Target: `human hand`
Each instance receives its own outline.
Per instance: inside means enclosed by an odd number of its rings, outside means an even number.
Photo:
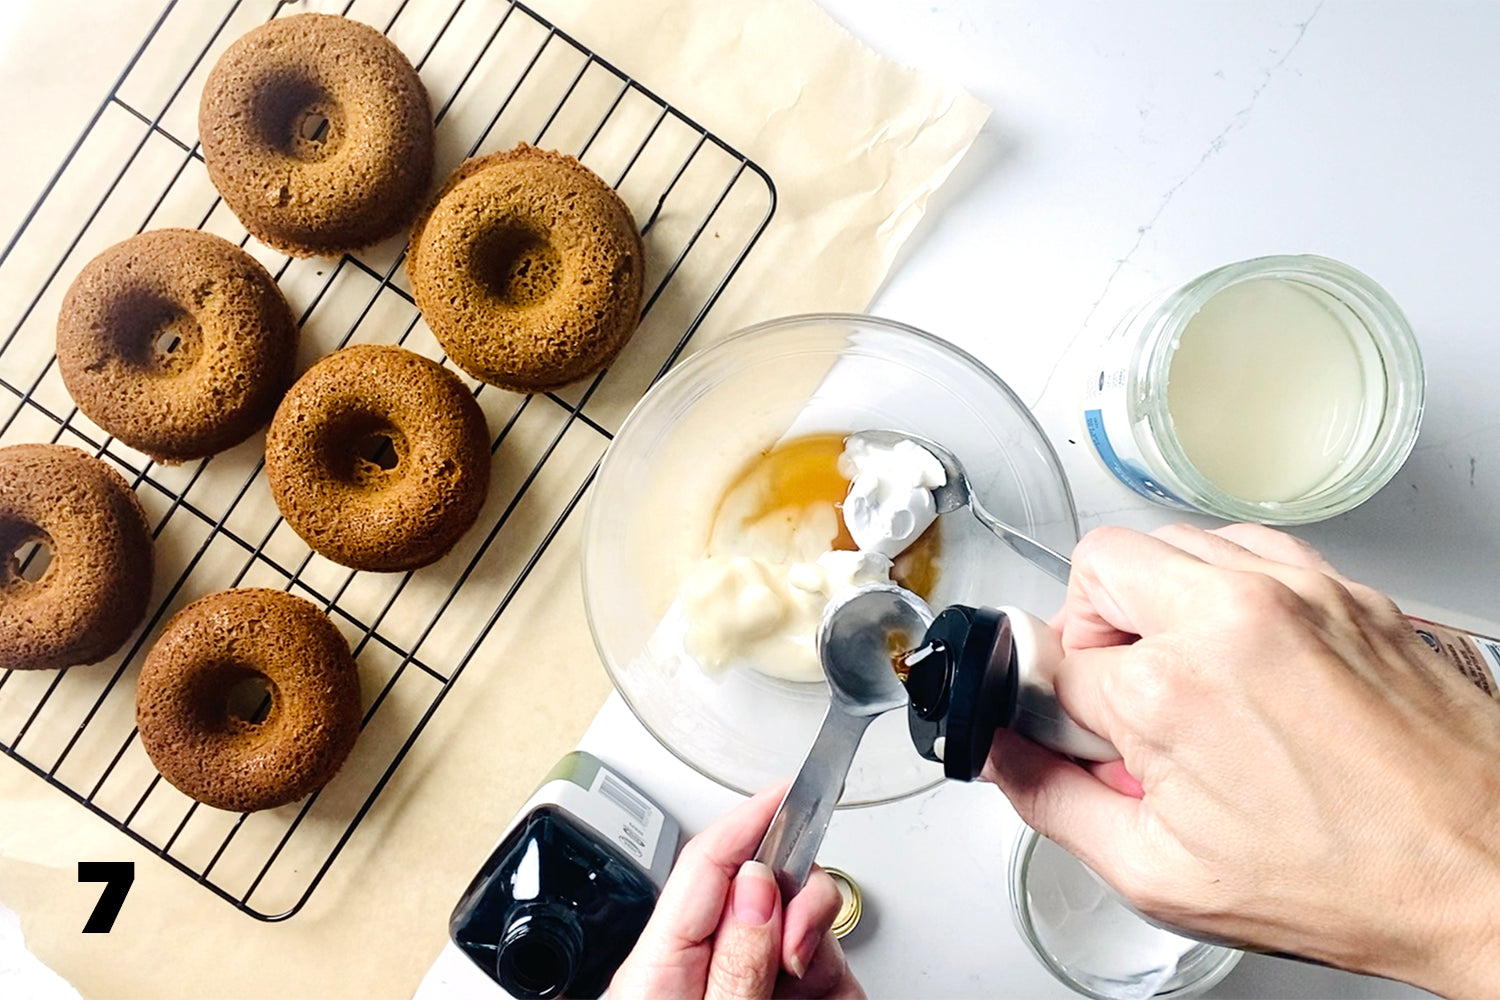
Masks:
[[[803,889],[784,907],[771,869],[752,859],[788,787],[782,782],[739,805],[685,845],[639,941],[615,975],[607,993],[611,1000],[686,998],[864,998],[864,994],[848,968],[841,949],[830,928],[840,906],[840,896],[831,878],[816,866]]]
[[[1149,536],[1116,528],[1093,531],[1077,547],[1061,624],[1066,655],[1054,679],[1061,707],[1121,750],[1120,764],[1088,769],[1008,732],[998,735],[985,776],[1004,789],[1026,822],[1069,849],[1146,914],[1189,932],[1401,979],[1456,997],[1490,996],[1500,978],[1500,708],[1427,647],[1388,598],[1338,575],[1317,553],[1287,534],[1242,524],[1210,532],[1178,525]]]

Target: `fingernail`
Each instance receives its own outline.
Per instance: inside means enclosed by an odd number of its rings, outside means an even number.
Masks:
[[[731,911],[736,919],[745,925],[756,926],[763,925],[771,919],[779,892],[774,876],[769,867],[760,862],[752,860],[744,863],[737,873],[732,889]]]
[[[809,929],[795,948],[788,962],[789,970],[799,980],[805,976],[821,938],[821,934],[813,929]]]

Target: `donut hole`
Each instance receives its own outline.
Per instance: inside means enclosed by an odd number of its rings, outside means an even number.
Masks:
[[[399,463],[393,439],[388,433],[377,431],[365,435],[355,442],[354,447],[357,461],[365,465],[372,465],[384,472],[394,469]]]
[[[16,569],[16,575],[28,582],[36,582],[42,579],[53,562],[55,555],[50,539],[33,541],[12,554]]]
[[[269,717],[273,701],[273,685],[269,678],[259,672],[249,668],[245,668],[230,680],[223,692],[223,716],[231,725],[248,726],[259,726]]]
[[[300,139],[309,142],[321,144],[325,142],[330,123],[327,116],[317,111],[310,110],[303,112],[297,127],[297,134]]]
[[[154,343],[154,355],[160,364],[168,361],[167,356],[175,352],[182,343],[181,337],[173,330],[167,330],[159,334]]]
[[[277,712],[278,692],[275,683],[262,671],[255,666],[238,660],[227,660],[205,668],[195,679],[189,695],[192,715],[191,724],[198,731],[215,734],[239,734],[265,725]]]
[[[341,108],[329,93],[314,80],[294,73],[270,76],[262,85],[252,100],[252,115],[262,141],[282,154],[303,162],[317,162],[330,156],[340,146],[344,130]]]
[[[139,370],[165,377],[180,375],[194,366],[201,351],[202,331],[194,316],[180,304],[154,291],[134,290],[118,297],[113,305],[109,325],[115,336],[117,353],[126,364]],[[206,298],[209,292],[204,290],[202,297]]]
[[[406,439],[399,429],[381,416],[370,414],[354,414],[341,421],[336,421],[330,426],[324,450],[327,468],[335,478],[350,484],[378,488],[396,475],[407,452]]]
[[[562,278],[562,257],[544,234],[525,224],[512,221],[492,228],[476,239],[471,250],[470,273],[476,282],[503,305],[514,308],[524,308],[545,301],[557,288]]]
[[[3,583],[19,580],[28,583],[36,583],[44,577],[55,560],[55,545],[49,534],[38,526],[19,523],[0,533],[0,550],[3,554]]]

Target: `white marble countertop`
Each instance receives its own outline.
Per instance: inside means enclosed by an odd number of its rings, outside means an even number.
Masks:
[[[1350,575],[1393,593],[1492,619],[1500,616],[1500,402],[1493,388],[1500,347],[1487,289],[1500,258],[1495,171],[1500,139],[1488,125],[1500,88],[1489,44],[1500,28],[1500,9],[1483,3],[1427,5],[1359,0],[1236,3],[1062,4],[941,0],[824,0],[837,18],[878,51],[928,71],[949,74],[995,109],[992,119],[935,204],[872,311],[928,329],[965,347],[1000,373],[1033,408],[1066,465],[1084,529],[1106,522],[1152,527],[1177,518],[1121,489],[1097,464],[1079,432],[1078,383],[1089,346],[1150,295],[1230,261],[1276,252],[1315,252],[1346,261],[1384,285],[1406,312],[1423,350],[1428,379],[1427,407],[1417,448],[1394,482],[1356,512],[1298,531]]]
[[[1298,531],[1350,574],[1395,594],[1490,620],[1500,614],[1500,401],[1492,387],[1500,362],[1500,340],[1485,289],[1500,264],[1500,199],[1494,197],[1500,138],[1487,124],[1500,99],[1500,74],[1488,48],[1500,29],[1500,7],[1344,0],[1267,3],[1055,3],[972,0],[821,0],[838,20],[875,49],[925,71],[949,75],[995,108],[991,122],[937,199],[871,310],[951,339],[991,366],[1029,403],[1063,459],[1085,529],[1106,522],[1150,528],[1181,518],[1132,495],[1101,470],[1079,432],[1078,383],[1091,343],[1149,295],[1224,263],[1268,253],[1313,251],[1349,262],[1385,285],[1407,313],[1426,356],[1429,406],[1417,448],[1401,473],[1379,495],[1351,514]],[[821,859],[850,872],[866,890],[865,923],[847,943],[851,962],[872,996],[1070,996],[1027,952],[1012,925],[1005,889],[1006,861],[1018,820],[993,788],[950,785],[902,803],[836,814]],[[620,701],[612,698],[584,741],[698,829],[733,798],[676,762],[642,730]],[[1393,997],[1426,995],[1405,986],[1260,956],[1247,956],[1211,997]],[[452,951],[440,959],[418,997],[493,996],[487,982]]]

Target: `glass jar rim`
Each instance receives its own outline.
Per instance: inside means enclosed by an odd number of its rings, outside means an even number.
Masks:
[[[1118,1000],[1117,996],[1102,992],[1079,980],[1072,971],[1055,959],[1041,942],[1031,917],[1027,884],[1031,860],[1039,843],[1044,839],[1037,830],[1023,824],[1012,849],[1009,864],[1009,891],[1013,920],[1028,948],[1056,979],[1091,1000]],[[1243,951],[1221,945],[1203,943],[1203,947],[1220,949],[1225,954],[1196,978],[1166,991],[1153,994],[1151,1000],[1186,1000],[1200,995],[1224,979],[1243,957]]]
[[[1312,253],[1257,257],[1217,267],[1169,293],[1148,309],[1153,327],[1140,342],[1131,372],[1132,391],[1152,404],[1146,421],[1163,459],[1199,509],[1231,519],[1283,525],[1312,523],[1355,508],[1393,478],[1414,447],[1425,401],[1425,374],[1419,347],[1405,315],[1388,292],[1362,272],[1342,262]],[[1278,278],[1300,281],[1335,297],[1353,313],[1377,352],[1386,375],[1385,404],[1379,424],[1360,461],[1313,493],[1288,501],[1251,501],[1230,493],[1200,472],[1187,455],[1167,410],[1165,386],[1180,334],[1210,299],[1236,284]]]

